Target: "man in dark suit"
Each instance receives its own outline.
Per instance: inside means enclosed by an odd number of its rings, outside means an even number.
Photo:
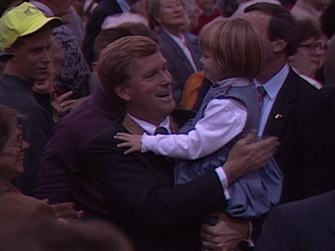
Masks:
[[[97,37],[101,30],[101,26],[103,23],[106,17],[111,15],[120,14],[124,12],[130,11],[132,5],[140,0],[102,0],[96,8],[92,13],[87,23],[85,32],[85,36],[82,47],[83,52],[86,60],[90,67],[93,62],[95,61],[94,50],[93,51],[95,38]]]
[[[316,251],[331,251],[335,250],[335,191],[334,191],[302,200],[281,205],[270,212],[264,224],[257,246],[256,251]]]
[[[296,21],[290,13],[281,6],[267,3],[258,3],[245,8],[245,15],[257,28],[264,43],[265,60],[263,69],[256,79],[256,85],[265,89],[264,103],[259,130],[259,135],[270,135],[278,137],[281,145],[278,151],[274,156],[283,173],[283,186],[281,202],[287,202],[301,199],[326,192],[335,189],[335,128],[335,111],[330,99],[310,85],[294,73],[287,63],[288,57],[294,53],[298,45],[296,39],[297,30]]]
[[[151,152],[143,154],[139,152],[125,155],[124,150],[117,145],[121,142],[114,138],[117,132],[129,132],[135,134],[147,133],[152,134],[163,127],[165,131],[176,131],[176,119],[168,115],[176,108],[172,95],[172,79],[167,67],[167,62],[158,49],[158,45],[148,38],[139,36],[132,36],[119,39],[108,46],[104,52],[98,66],[98,74],[103,88],[111,95],[116,98],[125,111],[125,115],[123,119],[112,124],[94,138],[89,144],[87,164],[88,170],[94,178],[107,204],[111,217],[111,221],[122,229],[133,241],[136,250],[183,251],[192,251],[201,250],[200,235],[200,225],[205,215],[220,210],[224,210],[226,206],[226,197],[227,186],[237,178],[264,163],[265,159],[274,152],[277,143],[273,137],[259,143],[249,144],[255,135],[250,135],[241,141],[233,148],[225,165],[186,184],[174,186],[173,171],[173,164],[171,160],[161,156],[157,156]],[[226,242],[222,244],[231,247],[235,247],[239,240],[245,236],[248,230],[246,223],[231,219],[239,227],[233,236],[227,236]]]

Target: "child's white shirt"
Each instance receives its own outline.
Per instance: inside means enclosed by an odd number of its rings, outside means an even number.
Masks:
[[[208,155],[219,149],[225,145],[242,131],[245,126],[247,119],[247,109],[243,103],[234,99],[228,98],[223,99],[214,99],[209,102],[205,110],[204,117],[195,124],[195,129],[186,134],[155,135],[155,136],[143,134],[141,141],[142,145],[141,151],[144,152],[153,151],[155,154],[162,155],[174,158],[189,159],[197,159]]]

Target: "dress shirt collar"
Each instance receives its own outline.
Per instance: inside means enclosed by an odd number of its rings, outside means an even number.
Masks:
[[[150,123],[146,121],[144,121],[140,119],[136,118],[128,113],[127,114],[128,116],[141,127],[145,130],[148,134],[153,135],[157,127],[164,127],[169,131],[167,132],[171,133],[171,128],[170,119],[168,115],[165,120],[160,123],[161,124],[157,126]]]
[[[289,72],[289,68],[288,64],[285,64],[283,68],[273,77],[262,85],[266,91],[269,98],[273,100],[275,99],[279,91],[283,85],[287,77]],[[255,78],[255,82],[256,86],[257,87],[261,85]]]
[[[171,33],[164,29],[165,32],[177,43],[179,47],[183,48],[187,47],[186,44],[186,40],[183,34],[181,34],[181,37],[176,36],[172,34]]]
[[[34,5],[34,6],[42,11],[45,15],[45,16],[49,17],[53,17],[55,16],[53,12],[48,6],[41,2],[37,1],[30,1],[30,3]]]
[[[120,7],[123,12],[130,12],[131,10],[131,6],[124,0],[116,0]]]

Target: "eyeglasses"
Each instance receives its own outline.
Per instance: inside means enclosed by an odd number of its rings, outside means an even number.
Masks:
[[[307,48],[311,51],[316,50],[318,48],[320,50],[326,50],[328,46],[327,45],[327,44],[320,42],[315,42],[307,44],[302,44],[297,47],[303,47]]]

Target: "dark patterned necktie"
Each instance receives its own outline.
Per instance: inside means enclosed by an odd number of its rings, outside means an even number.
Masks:
[[[165,134],[165,135],[169,134],[168,130],[164,127],[157,127],[154,133],[154,135],[161,134]]]
[[[259,108],[261,112],[264,104],[264,98],[267,94],[267,93],[264,87],[262,86],[258,86],[257,89],[258,94]]]

